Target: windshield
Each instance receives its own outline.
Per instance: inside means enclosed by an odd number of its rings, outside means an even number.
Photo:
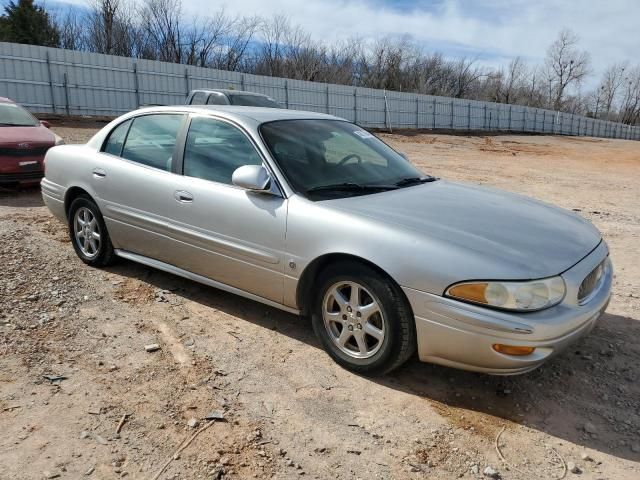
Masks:
[[[0,103],[0,126],[34,126],[39,125],[39,121],[28,112],[17,104],[9,103]]]
[[[353,124],[337,120],[281,120],[263,124],[260,128],[262,136],[276,161],[294,189],[312,199],[323,198],[335,198],[350,195],[359,195],[408,186],[412,183],[407,179],[420,180],[425,176],[404,158],[372,134]]]
[[[283,108],[279,104],[272,99],[268,97],[260,95],[250,95],[236,94],[228,95],[230,103],[233,105],[242,106],[254,106],[258,107],[279,108]]]

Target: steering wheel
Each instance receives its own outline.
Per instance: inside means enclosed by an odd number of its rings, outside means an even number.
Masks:
[[[349,154],[340,160],[337,164],[338,166],[342,166],[347,163],[350,159],[354,158],[357,159],[358,164],[362,162],[361,158],[359,155],[355,154]]]

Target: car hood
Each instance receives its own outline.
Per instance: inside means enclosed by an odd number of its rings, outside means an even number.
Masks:
[[[455,183],[441,180],[434,182],[382,193],[327,201],[327,206],[370,219],[395,229],[400,228],[418,238],[416,244],[439,245],[432,253],[442,252],[444,256],[457,256],[456,262],[482,259],[482,263],[496,265],[494,272],[504,275],[499,279],[527,279],[542,278],[559,274],[576,264],[601,242],[601,234],[592,224],[576,214],[524,196],[488,188]],[[478,272],[478,278],[491,278],[493,271]]]
[[[55,143],[55,137],[52,131],[45,127],[40,125],[35,126],[16,127],[8,126],[0,126],[0,144],[7,146],[26,142],[41,146],[46,145],[51,145]]]

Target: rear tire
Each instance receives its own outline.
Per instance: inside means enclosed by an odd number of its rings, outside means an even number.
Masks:
[[[312,324],[316,334],[327,353],[340,365],[356,373],[373,376],[387,373],[403,364],[413,355],[416,347],[415,321],[410,307],[400,288],[391,280],[374,269],[358,262],[346,262],[330,265],[321,272],[315,284],[316,296],[313,300],[312,317]]]
[[[80,195],[71,203],[68,216],[69,237],[78,257],[86,264],[97,267],[103,267],[113,263],[116,256],[103,218],[98,207],[88,195]]]

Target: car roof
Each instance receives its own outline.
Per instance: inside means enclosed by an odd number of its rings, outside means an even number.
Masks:
[[[212,114],[242,123],[248,123],[261,124],[267,122],[278,120],[313,119],[340,120],[345,120],[335,116],[322,113],[296,110],[283,109],[264,107],[242,106],[220,105],[177,105],[175,106],[150,107],[135,111],[140,113],[144,111],[148,113],[157,112],[157,113],[183,111],[189,113],[197,113]]]
[[[161,106],[147,107],[132,111],[117,118],[103,128],[86,143],[93,148],[99,148],[113,128],[127,120],[138,116],[158,113],[188,113],[211,115],[231,121],[251,130],[255,130],[263,123],[279,120],[311,120],[316,119],[346,121],[345,119],[326,114],[306,111],[292,110],[263,107],[222,105],[176,105],[172,106]]]
[[[229,96],[240,95],[260,96],[267,97],[267,95],[254,92],[240,90],[224,89],[195,89],[191,91],[191,93],[198,92],[202,92],[211,93],[213,92],[218,93],[222,93]]]
[[[15,103],[14,101],[6,97],[0,97],[0,103]]]

